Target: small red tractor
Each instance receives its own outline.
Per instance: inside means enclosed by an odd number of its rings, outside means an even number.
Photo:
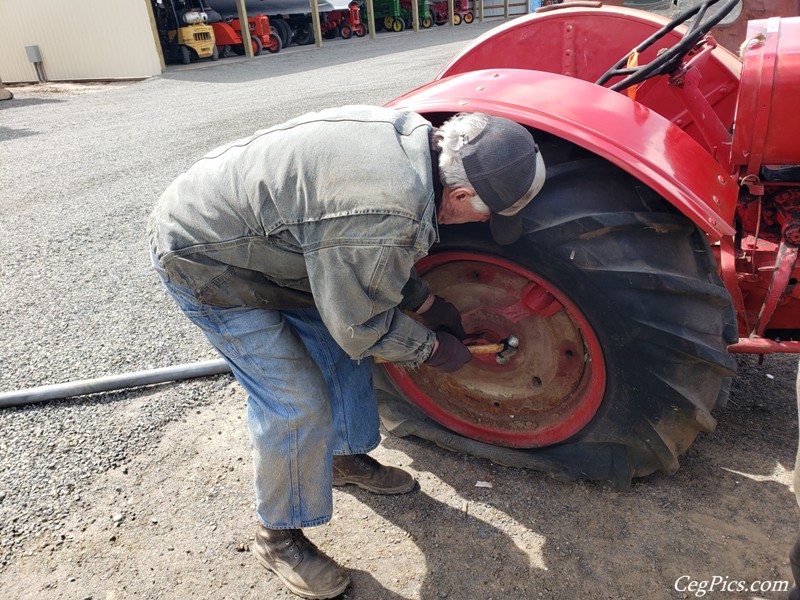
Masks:
[[[440,241],[416,268],[434,292],[458,305],[467,331],[492,344],[516,335],[521,343],[510,360],[477,359],[452,375],[380,365],[375,372],[385,426],[398,435],[415,435],[509,465],[527,466],[563,477],[612,481],[620,487],[658,470],[671,474],[698,433],[714,430],[713,409],[726,405],[738,353],[800,352],[800,109],[800,17],[752,19],[742,39],[740,56],[718,44],[710,31],[739,4],[736,0],[702,0],[671,20],[650,12],[587,1],[554,5],[498,26],[464,48],[431,82],[389,103],[391,107],[417,111],[437,125],[458,112],[482,112],[512,119],[529,129],[544,156],[547,178],[541,193],[524,209],[524,237],[510,246],[496,245],[483,224],[440,227]],[[798,0],[781,0],[787,15],[798,15]]]
[[[264,48],[271,53],[278,53],[282,48],[281,38],[275,28],[271,27],[269,19],[266,15],[261,14],[248,17],[249,29],[254,56],[259,56]],[[210,22],[214,30],[214,35],[220,56],[224,57],[236,54],[240,55],[244,54],[244,49],[242,37],[241,20],[236,18]]]
[[[214,29],[214,36],[221,58],[244,54],[244,44],[242,40],[242,22],[237,18],[224,18],[216,11],[212,9],[205,9],[209,16],[209,23]],[[262,50],[266,50],[273,54],[280,52],[283,45],[276,29],[270,25],[269,18],[265,15],[256,15],[247,18],[250,31],[250,42],[253,48],[253,56],[259,56]]]
[[[469,24],[474,21],[474,14],[469,5],[469,0],[454,0],[454,4],[453,25],[459,25],[463,22]],[[438,25],[443,25],[449,22],[449,6],[447,0],[430,1],[430,9],[434,22]]]
[[[361,7],[358,2],[352,1],[348,6],[348,11],[340,10],[332,11],[321,13],[321,29],[323,37],[330,39],[340,36],[344,39],[349,39],[354,35],[357,37],[363,37],[366,33],[366,27],[361,21],[361,17],[360,13]]]

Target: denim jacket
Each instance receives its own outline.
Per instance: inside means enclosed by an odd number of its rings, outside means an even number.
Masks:
[[[434,333],[402,312],[402,308],[420,304],[428,289],[414,277],[413,266],[437,239],[432,162],[429,141],[432,125],[416,113],[366,106],[350,106],[306,115],[213,150],[176,179],[161,196],[148,222],[151,251],[168,275],[193,290],[199,303],[222,307],[247,306],[278,310],[316,306],[335,340],[354,359],[372,355],[400,364],[417,366],[433,351]]]

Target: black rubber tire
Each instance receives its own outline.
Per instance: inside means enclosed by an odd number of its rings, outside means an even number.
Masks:
[[[253,47],[253,56],[256,57],[261,55],[263,51],[263,45],[260,39],[251,35],[251,43]],[[232,47],[232,51],[239,56],[245,56],[245,49],[243,44],[239,44]]]
[[[218,47],[214,46],[211,57],[211,61],[215,61],[219,60],[219,54]]]
[[[269,53],[274,54],[280,52],[283,47],[281,39],[276,28],[271,27],[270,40],[270,46],[266,47]]]
[[[277,18],[273,19],[270,19],[271,26],[274,26],[281,40],[281,48],[287,48],[292,41],[292,31],[287,22],[284,19]]]
[[[612,480],[619,488],[630,484],[631,478],[645,476],[660,470],[670,474],[678,470],[678,458],[701,432],[712,431],[716,424],[710,410],[726,399],[736,366],[726,347],[738,339],[732,302],[719,277],[705,234],[664,199],[605,161],[595,158],[566,165],[550,167],[546,186],[524,211],[524,237],[513,246],[498,246],[489,238],[487,226],[440,227],[442,241],[431,249],[436,252],[475,251],[503,257],[532,271],[569,297],[590,323],[601,345],[606,367],[606,389],[599,409],[588,425],[570,439],[549,448],[517,451],[542,456],[550,472],[561,477]]]
[[[311,44],[315,42],[314,32],[310,22],[298,24],[294,30],[294,41],[301,46]]]
[[[182,64],[187,65],[192,62],[192,52],[188,47],[184,45],[179,45],[179,49],[181,61]]]

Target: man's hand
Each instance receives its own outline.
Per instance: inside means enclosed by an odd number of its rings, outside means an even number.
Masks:
[[[471,360],[472,355],[469,350],[457,337],[446,332],[440,332],[436,334],[436,344],[432,353],[425,363],[429,366],[444,372],[454,372],[462,367]]]
[[[443,330],[452,334],[460,340],[462,340],[467,337],[462,322],[461,315],[456,307],[439,296],[431,295],[417,311],[423,323],[430,329],[438,332]]]

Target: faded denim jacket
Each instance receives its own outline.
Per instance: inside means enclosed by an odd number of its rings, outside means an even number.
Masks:
[[[306,115],[213,150],[176,179],[161,196],[148,222],[151,251],[169,276],[193,290],[199,303],[220,307],[249,306],[277,310],[316,306],[332,336],[352,359],[375,356],[403,365],[417,366],[431,354],[435,335],[400,310],[419,306],[428,290],[414,275],[413,266],[437,240],[432,161],[430,147],[431,124],[416,113],[366,106],[350,106]]]

